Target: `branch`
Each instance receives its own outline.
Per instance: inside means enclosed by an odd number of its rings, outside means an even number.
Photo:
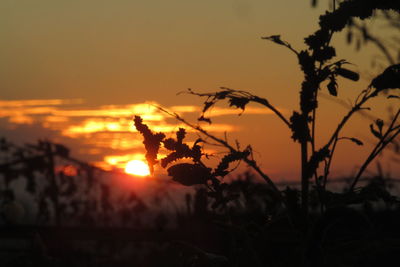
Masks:
[[[353,191],[358,181],[363,173],[376,156],[380,154],[383,149],[390,143],[394,140],[394,138],[400,134],[400,127],[398,126],[394,126],[395,122],[396,122],[400,115],[400,108],[395,115],[392,121],[387,130],[380,140],[376,145],[364,163],[361,167],[352,184],[349,191]],[[394,131],[395,133],[391,136],[388,135]]]
[[[368,95],[369,91],[369,88],[361,93],[359,97],[362,95],[363,95],[360,101],[353,106],[352,108],[342,120],[338,125],[334,133],[333,133],[326,146],[330,146],[338,136],[341,130],[354,113],[362,109],[362,105],[366,103],[369,99],[371,95]]]
[[[232,152],[235,153],[240,152],[229,144],[228,142],[212,135],[198,125],[193,125],[192,123],[188,122],[177,114],[176,113],[172,113],[169,111],[159,106],[156,106],[156,108],[183,123],[193,129],[201,133],[220,144],[227,148]],[[259,174],[267,183],[273,190],[276,194],[279,199],[283,200],[281,193],[269,176],[264,173],[259,167],[254,160],[247,158],[242,159]]]
[[[241,98],[248,100],[248,102],[252,102],[260,104],[266,107],[272,111],[276,115],[290,128],[290,122],[284,117],[282,113],[271,104],[269,102],[267,99],[259,97],[250,93],[246,91],[230,89],[231,88],[221,87],[222,91],[211,93],[198,93],[193,91],[189,89],[188,93],[198,96],[212,98],[211,102],[205,102],[211,104],[203,109],[203,113],[210,107],[217,102],[226,98],[230,99]],[[247,103],[242,107],[244,111],[244,107]]]
[[[271,36],[265,37],[261,37],[261,39],[268,40],[273,42],[279,45],[281,45],[287,48],[291,51],[298,56],[299,54],[299,52],[297,51],[286,41],[281,40],[280,35],[273,35]]]

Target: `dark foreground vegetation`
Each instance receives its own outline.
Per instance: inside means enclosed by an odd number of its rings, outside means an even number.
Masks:
[[[389,62],[359,95],[328,139],[320,148],[316,146],[316,134],[319,91],[324,90],[336,98],[339,94],[338,77],[359,81],[359,74],[351,70],[349,61],[335,59],[336,51],[330,44],[332,36],[346,27],[357,29],[357,22],[368,19],[377,12],[386,12],[391,16],[400,12],[400,2],[385,0],[347,0],[338,5],[333,1],[333,10],[321,16],[318,30],[305,39],[306,49],[298,51],[278,35],[263,38],[286,48],[297,57],[304,79],[300,87],[299,108],[287,118],[265,98],[244,91],[224,88],[212,93],[198,93],[189,89],[188,93],[206,98],[200,121],[211,124],[211,119],[204,114],[219,102],[227,101],[230,106],[244,111],[248,104],[255,103],[271,110],[292,134],[292,140],[300,145],[301,174],[297,186],[280,185],[261,169],[253,156],[251,145],[244,148],[212,135],[199,125],[188,122],[177,114],[160,109],[197,131],[202,136],[192,146],[185,143],[186,129],[179,129],[175,138],[167,138],[164,133],[154,133],[138,115],[134,120],[137,130],[143,135],[147,161],[151,169],[158,164],[167,171],[173,182],[189,189],[179,205],[174,204],[167,192],[173,187],[163,187],[153,199],[144,200],[134,192],[120,191],[109,184],[110,179],[101,179],[102,172],[89,164],[71,158],[66,147],[48,142],[19,147],[5,140],[1,141],[2,161],[0,165],[2,214],[3,223],[0,230],[0,266],[361,266],[388,266],[397,261],[400,250],[400,202],[396,180],[380,174],[366,179],[365,170],[386,149],[398,149],[397,139],[400,133],[398,101],[400,84],[400,66],[384,47],[380,46]],[[379,97],[387,98],[388,104],[395,107],[390,120],[374,119],[369,130],[377,142],[355,176],[333,189],[330,171],[335,150],[342,142],[352,142],[356,145],[364,145],[360,138],[342,135],[342,130],[355,113],[369,109],[370,100]],[[217,166],[207,166],[203,147],[213,142],[226,150]],[[30,222],[21,221],[23,211],[16,194],[23,189],[31,195]],[[232,166],[238,162],[245,162],[251,171],[227,182]],[[159,159],[158,155],[161,148],[168,152],[166,157]],[[378,42],[366,33],[363,38]],[[172,209],[163,205],[170,200]]]
[[[385,265],[398,257],[400,241],[400,203],[396,195],[398,188],[396,178],[376,176],[362,181],[363,185],[352,192],[348,191],[352,179],[341,180],[334,191],[327,191],[321,196],[314,185],[309,193],[309,215],[304,214],[301,203],[301,192],[298,185],[276,184],[281,193],[281,198],[266,184],[249,171],[223,185],[225,198],[216,206],[215,197],[206,187],[200,186],[185,194],[181,202],[170,209],[159,209],[160,203],[156,201],[167,202],[168,186],[164,186],[153,198],[143,199],[135,194],[134,190],[119,191],[117,186],[113,187],[102,176],[110,174],[70,157],[68,149],[62,145],[45,142],[19,147],[2,139],[1,190],[0,260],[1,266],[370,266]],[[21,190],[26,191],[31,197],[29,202],[21,200]]]

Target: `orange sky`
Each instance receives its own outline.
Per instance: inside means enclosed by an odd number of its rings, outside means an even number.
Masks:
[[[259,38],[277,33],[299,50],[303,48],[302,39],[316,29],[318,17],[326,7],[323,3],[318,9],[312,9],[309,1],[235,0],[171,1],[85,0],[54,1],[50,0],[22,1],[4,0],[0,2],[0,49],[2,57],[0,62],[1,100],[43,100],[54,99],[61,102],[33,103],[14,108],[18,102],[0,102],[0,134],[10,134],[14,131],[21,131],[20,140],[48,136],[71,144],[80,157],[90,153],[89,159],[104,160],[105,154],[124,154],[120,148],[126,146],[131,154],[142,153],[138,136],[129,131],[130,116],[138,113],[137,106],[146,102],[156,102],[166,107],[191,106],[196,110],[203,100],[192,96],[175,94],[190,87],[202,91],[212,91],[222,86],[246,90],[267,98],[288,116],[298,105],[298,91],[302,77],[294,57],[286,50]],[[252,144],[263,169],[277,179],[297,177],[298,169],[298,146],[291,141],[289,132],[279,121],[269,114],[255,111],[258,107],[254,106],[253,114],[218,116],[214,121],[227,131],[231,141],[238,139],[243,145]],[[344,33],[334,39],[339,58],[345,58],[356,64],[354,68],[362,73],[362,82],[354,84],[342,81],[339,96],[346,101],[355,97],[367,84],[370,58],[376,54],[371,46],[358,53],[344,43]],[[339,149],[334,167],[338,176],[348,174],[366,157],[369,146],[362,148],[344,143]],[[335,126],[346,109],[328,100],[322,100],[323,109],[319,119],[321,139]],[[345,136],[358,136],[368,144],[373,141],[368,129],[369,121],[360,116],[355,118],[353,127],[346,129]],[[387,118],[386,107],[382,99],[378,99],[374,110],[379,117]],[[177,124],[164,116],[154,120],[150,121],[175,129]],[[399,173],[400,167],[386,160],[384,165],[394,173]],[[91,128],[97,136],[96,142],[88,135],[86,141],[81,134]],[[182,113],[190,119],[196,119],[195,112]],[[24,127],[30,129],[31,135],[21,134]],[[222,133],[214,128],[215,135]],[[78,145],[83,140],[84,146]]]

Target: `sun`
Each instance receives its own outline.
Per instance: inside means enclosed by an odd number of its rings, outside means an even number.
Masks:
[[[150,171],[148,165],[144,162],[140,160],[132,160],[128,162],[125,167],[125,171],[126,173],[135,175],[140,176],[146,176],[150,175]]]

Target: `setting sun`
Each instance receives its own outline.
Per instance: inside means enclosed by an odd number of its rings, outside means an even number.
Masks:
[[[150,171],[148,165],[144,162],[140,160],[131,160],[133,161],[129,161],[126,165],[125,170],[126,173],[135,175],[140,176],[146,176],[150,175]]]

